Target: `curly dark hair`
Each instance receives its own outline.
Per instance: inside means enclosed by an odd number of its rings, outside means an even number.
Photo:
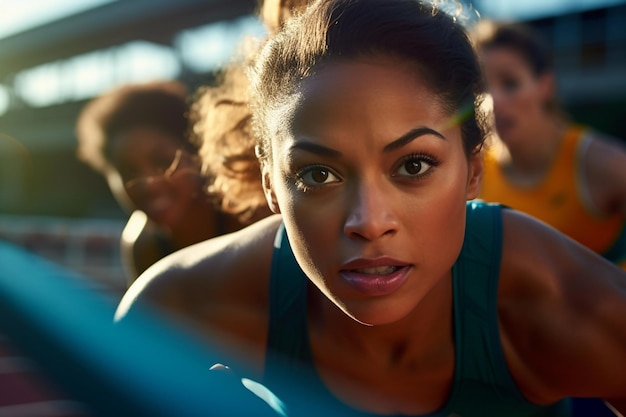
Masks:
[[[199,88],[194,95],[189,118],[192,126],[192,140],[198,148],[204,174],[208,179],[208,193],[221,210],[238,216],[241,221],[245,222],[262,206],[267,206],[261,184],[260,164],[254,152],[257,141],[252,132],[251,123],[251,112],[249,106],[249,81],[245,73],[258,48],[258,44],[243,42],[230,64],[226,65],[217,72],[214,84]],[[263,0],[258,14],[272,37],[277,32],[288,18],[305,8],[309,0]]]
[[[85,106],[78,117],[76,125],[76,134],[78,142],[77,155],[79,159],[104,175],[113,168],[110,163],[111,142],[117,134],[135,127],[151,127],[165,132],[180,141],[180,146],[196,154],[196,148],[189,140],[189,124],[187,119],[189,106],[186,86],[178,81],[163,81],[121,86],[94,99]]]
[[[252,216],[258,207],[266,205],[261,185],[261,176],[259,162],[254,153],[256,141],[251,131],[251,116],[248,106],[248,82],[246,77],[244,64],[234,64],[223,68],[215,85],[202,87],[198,90],[190,111],[190,122],[192,126],[192,139],[199,149],[198,153],[202,162],[202,173],[207,177],[208,193],[222,211],[237,215],[243,222]]]

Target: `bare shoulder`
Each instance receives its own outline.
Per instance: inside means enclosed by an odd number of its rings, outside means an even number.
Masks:
[[[596,205],[605,213],[620,211],[626,215],[626,141],[597,132],[591,131],[591,138],[585,154],[584,165],[590,192]]]
[[[116,320],[120,320],[138,305],[148,304],[184,315],[193,315],[198,306],[209,304],[213,302],[222,304],[226,300],[242,303],[250,301],[267,292],[274,237],[280,222],[280,216],[271,216],[236,232],[208,240],[185,248],[162,259],[145,271],[133,284],[123,296],[116,313]]]
[[[599,172],[606,172],[610,173],[625,172],[626,168],[626,141],[598,132],[593,131],[589,134],[591,139],[589,143],[586,158],[587,166]]]
[[[269,314],[269,281],[274,238],[281,221],[280,216],[271,216],[239,231],[212,239],[187,247],[164,258],[145,271],[129,288],[119,304],[115,316],[115,322],[122,323],[149,310],[153,314],[157,311],[163,316],[192,331],[203,339],[230,365],[244,366],[250,375],[261,376],[264,360]]]
[[[626,272],[548,226],[524,214],[511,210],[503,210],[503,251],[498,299],[498,309],[501,338],[508,366],[519,387],[529,400],[545,404],[567,396],[594,396],[606,398],[626,398],[626,374],[615,369],[626,369],[626,339],[623,334],[626,327]]]
[[[597,148],[599,151],[604,152],[611,151],[621,153],[626,153],[626,139],[622,139],[599,131],[594,130],[590,130],[588,134],[591,139],[591,145]]]

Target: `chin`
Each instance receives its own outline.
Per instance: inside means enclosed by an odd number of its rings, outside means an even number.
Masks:
[[[405,308],[390,300],[380,302],[373,302],[377,305],[369,306],[360,306],[352,309],[346,308],[342,309],[347,315],[357,322],[365,326],[371,327],[389,325],[400,322],[408,316],[411,310],[412,309]]]

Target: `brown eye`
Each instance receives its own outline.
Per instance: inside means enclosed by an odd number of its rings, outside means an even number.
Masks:
[[[503,90],[509,93],[513,93],[514,92],[519,88],[520,84],[518,80],[514,79],[506,79],[502,82],[502,86]]]
[[[325,170],[319,169],[320,170],[312,171],[311,174],[311,178],[314,182],[319,183],[323,183],[327,180],[329,176],[329,172]]]
[[[426,155],[414,154],[415,155],[410,155],[405,158],[399,163],[393,176],[396,177],[407,177],[417,179],[424,177],[427,174],[435,167],[439,164],[435,159]]]
[[[412,160],[405,162],[404,167],[405,171],[410,175],[414,175],[419,174],[422,168],[422,162],[418,160]]]
[[[306,187],[316,187],[323,186],[328,184],[335,183],[340,181],[338,177],[329,169],[324,166],[309,166],[299,172],[297,176],[297,181],[301,184]]]

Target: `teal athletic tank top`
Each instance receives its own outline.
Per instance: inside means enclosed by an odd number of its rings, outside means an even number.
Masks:
[[[456,351],[454,381],[449,398],[441,410],[427,416],[491,417],[570,416],[570,401],[562,401],[550,407],[540,407],[527,401],[516,386],[506,365],[499,337],[496,303],[502,242],[501,206],[474,201],[467,203],[467,223],[464,242],[460,255],[453,267],[454,331]],[[309,344],[307,326],[307,303],[308,279],[299,267],[291,251],[285,230],[282,226],[277,234],[272,264],[270,290],[270,317],[268,343],[263,383],[285,402],[288,416],[375,416],[354,409],[340,402],[325,386],[315,369]]]

